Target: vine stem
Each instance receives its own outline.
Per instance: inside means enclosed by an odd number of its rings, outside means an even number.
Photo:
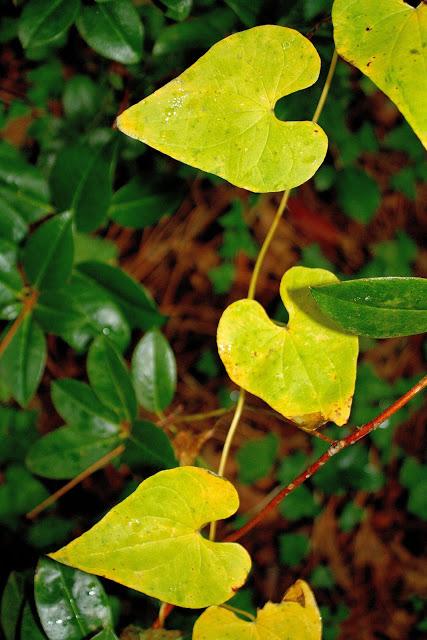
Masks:
[[[53,504],[60,498],[81,482],[94,473],[104,467],[112,460],[121,454],[125,449],[125,445],[123,443],[99,459],[59,489],[48,497],[25,515],[29,519],[35,519],[40,513]]]
[[[38,292],[34,289],[25,299],[21,310],[16,318],[13,322],[9,327],[4,337],[0,343],[0,358],[11,343],[22,323],[34,307],[37,301],[38,297]]]
[[[407,392],[371,421],[360,427],[346,437],[331,444],[326,452],[310,465],[290,483],[284,487],[248,522],[241,528],[227,536],[224,540],[226,542],[234,542],[240,539],[263,521],[266,515],[278,506],[283,499],[309,478],[319,471],[319,469],[338,453],[343,450],[358,442],[376,429],[399,410],[407,404],[410,400],[427,386],[427,374],[415,385]]]
[[[245,391],[241,388],[232,421],[228,431],[222,452],[218,471],[218,475],[223,476],[234,436],[240,420],[244,406],[245,400]],[[210,523],[209,540],[215,540],[217,522],[215,521]]]
[[[287,205],[291,193],[291,189],[287,189],[283,193],[270,228],[259,251],[251,277],[249,285],[247,299],[255,299],[256,288],[261,270],[268,250],[270,246]],[[223,476],[234,436],[244,407],[245,397],[245,391],[240,387],[239,395],[233,418],[225,441],[220,460],[218,471],[218,475]],[[335,48],[323,88],[313,116],[312,121],[316,123],[320,117],[323,109],[330,89],[338,58]],[[216,531],[216,523],[211,523],[210,530],[210,539],[214,540]]]

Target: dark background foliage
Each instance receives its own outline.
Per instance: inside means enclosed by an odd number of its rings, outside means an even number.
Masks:
[[[64,1],[53,15],[51,0],[1,1],[0,72],[0,308],[4,327],[19,314],[27,286],[43,280],[43,295],[28,323],[29,342],[22,339],[2,357],[0,389],[0,513],[3,583],[11,570],[27,572],[29,582],[38,557],[81,533],[153,471],[181,462],[206,464],[215,470],[230,416],[185,423],[181,416],[231,406],[237,396],[216,355],[215,332],[221,312],[230,302],[246,295],[253,260],[273,218],[278,196],[248,194],[215,177],[178,163],[117,133],[114,126],[115,115],[181,72],[215,42],[234,31],[259,24],[274,23],[296,28],[311,39],[321,55],[323,78],[333,51],[330,0],[158,0]],[[427,630],[427,559],[424,546],[427,533],[427,467],[425,457],[425,409],[418,399],[367,440],[333,459],[313,480],[293,493],[269,520],[244,541],[256,562],[250,583],[235,597],[236,606],[250,611],[270,598],[276,601],[298,576],[309,580],[323,612],[325,640],[343,638],[356,640],[422,638]],[[293,264],[332,269],[339,276],[427,275],[426,169],[422,147],[393,105],[373,84],[344,62],[339,62],[327,105],[320,121],[331,142],[326,162],[312,180],[293,194],[260,276],[259,299],[277,320],[287,320],[277,292],[281,274]],[[173,402],[169,405],[174,376],[162,390],[163,406],[154,406],[139,389],[140,418],[150,422],[152,449],[134,448],[88,479],[32,522],[24,514],[69,478],[36,466],[40,437],[68,421],[60,401],[51,398],[52,382],[66,377],[86,382],[86,355],[92,341],[106,334],[118,348],[113,357],[129,359],[143,332],[161,326],[177,359],[178,383]],[[278,482],[289,482],[325,444],[264,413],[265,406],[252,398],[236,438],[236,454],[228,469],[241,494],[241,514],[250,511]],[[365,423],[410,387],[423,370],[426,350],[421,336],[377,341],[364,338],[351,424]],[[157,614],[157,602],[108,582],[117,634],[129,623],[149,627]],[[323,79],[314,87],[277,103],[278,118],[310,119]],[[39,261],[51,239],[61,242],[58,260],[48,263],[51,282],[37,272]],[[192,612],[174,611],[169,626],[191,634]],[[95,437],[87,465],[118,443],[116,431],[111,445]],[[131,284],[114,268],[123,270],[144,287]],[[69,452],[54,450],[61,468]],[[39,225],[52,213],[55,229]],[[79,447],[88,434],[73,433]],[[113,420],[122,428],[128,413]],[[26,374],[18,376],[18,360]],[[173,453],[164,434],[173,440]]]

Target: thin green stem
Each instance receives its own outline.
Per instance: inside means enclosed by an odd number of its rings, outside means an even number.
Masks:
[[[241,388],[239,392],[239,395],[232,421],[229,428],[224,445],[221,456],[218,471],[218,475],[223,477],[233,439],[244,407],[245,397],[245,391]],[[211,522],[210,528],[209,539],[214,541],[216,533],[216,522]]]
[[[224,609],[225,609],[237,614],[245,617],[252,621],[256,621],[256,617],[250,613],[241,609],[235,607],[225,603],[224,603],[219,606]]]
[[[330,65],[323,89],[316,108],[312,120],[315,123],[317,123],[323,110],[330,88],[336,67],[338,59],[338,54],[335,48],[333,54]]]
[[[265,257],[270,246],[287,205],[292,190],[288,189],[283,194],[276,212],[271,226],[265,238],[258,255],[250,281],[248,291],[248,299],[255,299],[256,288]],[[218,474],[222,476],[224,472],[234,436],[241,416],[244,408],[245,396],[245,391],[240,389],[239,396],[235,411],[224,445],[219,465]],[[337,54],[335,48],[334,51],[324,86],[313,116],[313,122],[317,122],[321,114],[327,98],[337,63]],[[216,532],[216,523],[211,523],[210,532],[210,539],[214,540]]]

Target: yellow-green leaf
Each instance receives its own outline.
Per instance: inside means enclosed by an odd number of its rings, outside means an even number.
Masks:
[[[309,587],[304,581],[298,580],[287,592],[279,605],[269,602],[257,613],[256,619],[252,622],[242,620],[229,610],[219,607],[209,607],[196,621],[193,631],[193,640],[321,640],[322,627],[320,614],[316,604],[314,596]]]
[[[90,530],[50,556],[55,560],[93,574],[103,576],[166,602],[184,607],[198,608],[221,603],[229,599],[244,582],[251,566],[250,556],[239,544],[210,542],[201,535],[200,529],[211,521],[229,517],[237,510],[239,502],[237,492],[231,483],[205,470],[194,467],[182,467],[160,472],[142,482],[135,492],[114,508]]]
[[[421,1],[416,9],[401,0],[335,0],[333,9],[334,36],[338,53],[344,58],[358,68],[376,84],[397,106],[423,143],[427,148],[427,5]]]
[[[121,131],[181,161],[224,178],[235,185],[257,192],[279,191],[299,185],[311,178],[323,161],[327,148],[327,137],[321,128],[312,122],[282,122],[275,117],[274,110],[277,101],[282,97],[310,86],[317,80],[320,68],[320,59],[313,45],[297,31],[280,26],[264,25],[229,36],[216,44],[194,64],[178,77],[119,116],[117,124]]]
[[[289,324],[285,327],[279,326],[270,320],[262,306],[257,301],[246,299],[235,302],[226,309],[220,320],[217,337],[219,353],[230,377],[234,382],[265,401],[284,416],[295,421],[306,429],[313,429],[330,420],[342,425],[348,420],[355,383],[358,348],[357,338],[343,332],[319,311],[310,293],[309,286],[338,282],[336,276],[326,270],[295,267],[285,273],[281,281],[280,294],[289,314]]]

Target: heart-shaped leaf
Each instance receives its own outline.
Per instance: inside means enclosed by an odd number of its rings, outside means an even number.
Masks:
[[[264,25],[232,35],[219,42],[181,75],[119,116],[117,123],[120,130],[181,161],[224,178],[235,185],[257,192],[279,191],[299,185],[312,177],[323,161],[327,148],[327,138],[321,128],[312,122],[282,122],[275,117],[274,110],[277,101],[284,96],[312,85],[319,77],[320,59],[313,45],[297,31],[280,26]]]
[[[47,558],[41,558],[38,564],[34,581],[35,599],[40,620],[49,640],[85,640],[88,635],[101,628],[111,625],[111,613],[107,597],[101,584],[97,578],[61,565]]]
[[[358,338],[344,333],[319,312],[308,287],[317,285],[337,282],[337,278],[326,270],[295,267],[285,273],[281,282],[280,291],[282,299],[289,313],[288,327],[279,326],[269,319],[263,307],[257,301],[246,299],[235,302],[226,309],[220,321],[217,335],[219,353],[231,379],[246,390],[260,397],[279,412],[307,429],[313,429],[330,420],[342,426],[348,419],[355,382],[358,347]]]
[[[394,102],[426,147],[427,145],[427,5],[421,1],[416,9],[401,0],[359,0],[351,2],[347,0],[335,0],[332,14],[333,18],[335,43],[339,54],[358,68],[376,84]]]
[[[192,467],[182,467],[160,472],[142,482],[135,492],[114,508],[93,528],[51,556],[55,559],[85,571],[106,577],[151,596],[179,606],[197,608],[221,603],[229,599],[245,580],[251,565],[250,557],[243,547],[234,543],[219,543],[208,541],[201,534],[199,529],[211,521],[229,517],[237,510],[239,502],[237,492],[231,483],[203,469]]]
[[[262,609],[258,611],[256,619],[251,623],[243,620],[227,609],[219,607],[209,607],[196,621],[193,631],[193,640],[252,640],[256,638],[264,640],[321,640],[322,627],[320,614],[315,601],[314,596],[309,587],[304,581],[298,580],[286,593],[280,604],[267,603]]]
[[[410,278],[390,277],[353,280],[341,283],[312,288],[312,293],[321,310],[339,324],[343,330],[360,335],[376,338],[382,338],[411,335],[427,332],[427,279],[419,278]]]

